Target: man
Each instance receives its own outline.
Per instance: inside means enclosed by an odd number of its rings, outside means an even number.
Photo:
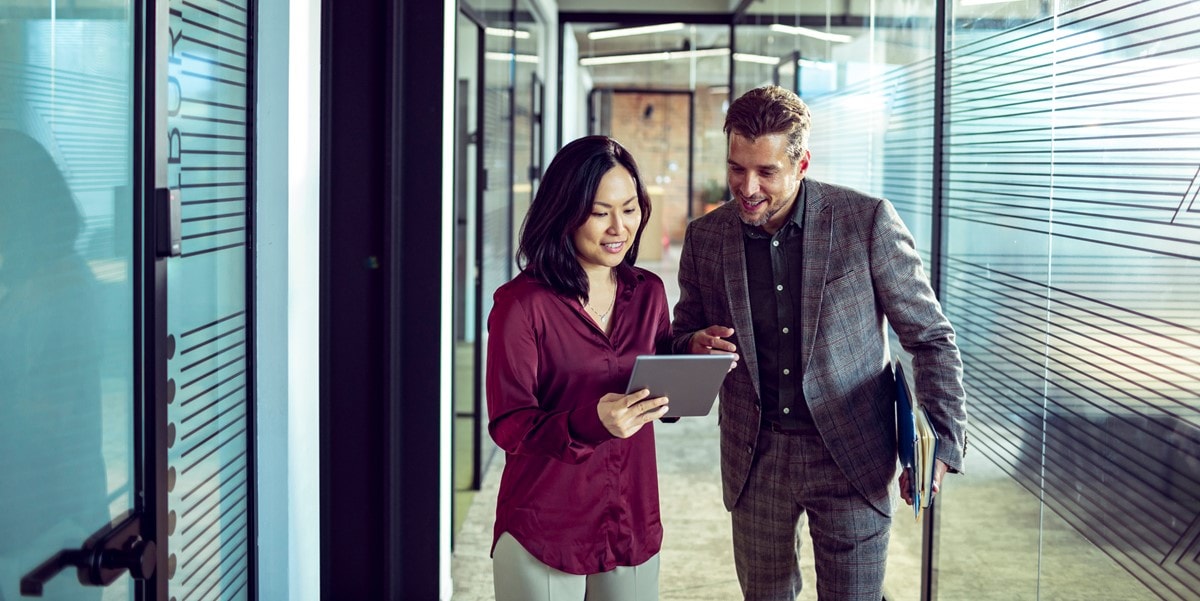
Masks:
[[[679,268],[680,296],[672,329],[674,353],[737,352],[741,358],[722,386],[719,409],[724,504],[732,514],[736,571],[746,600],[794,600],[801,587],[796,529],[807,515],[816,569],[818,597],[824,601],[881,600],[897,468],[894,405],[895,384],[885,330],[889,322],[913,358],[915,392],[928,410],[941,440],[935,470],[935,493],[946,470],[959,471],[966,442],[961,363],[952,328],[940,310],[909,233],[888,201],[806,178],[810,155],[807,145],[811,119],[807,106],[793,93],[774,85],[749,91],[728,108],[724,129],[728,139],[727,177],[733,200],[688,225]]]

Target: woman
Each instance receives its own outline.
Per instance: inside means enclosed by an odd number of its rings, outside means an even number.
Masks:
[[[616,140],[594,135],[568,143],[550,163],[525,221],[517,257],[522,273],[496,291],[488,323],[487,394],[491,436],[507,454],[498,499],[493,548],[496,601],[658,599],[658,553],[662,540],[652,422],[667,413],[667,397],[649,398],[646,390],[623,395],[636,355],[666,351],[669,340],[669,316],[663,284],[656,275],[634,266],[640,238],[650,214],[649,199],[632,156]]]

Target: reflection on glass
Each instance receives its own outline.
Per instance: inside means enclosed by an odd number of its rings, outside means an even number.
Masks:
[[[0,360],[0,457],[6,458],[0,497],[0,557],[24,552],[30,542],[41,549],[63,543],[77,546],[95,530],[109,521],[105,464],[102,452],[101,371],[102,350],[97,309],[92,303],[98,289],[94,277],[75,247],[82,220],[68,185],[47,151],[28,135],[11,130],[0,130],[0,188],[5,192],[0,207]],[[12,586],[12,574],[7,574],[5,585]]]
[[[132,348],[133,289],[131,281],[130,134],[132,56],[126,3],[113,1],[89,10],[85,19],[73,8],[46,2],[24,2],[21,8],[0,8],[0,516],[0,600],[18,600],[20,578],[60,550],[73,548],[132,508]],[[128,599],[131,594],[127,578],[106,589],[82,587],[71,569],[47,583],[44,596],[55,599]]]

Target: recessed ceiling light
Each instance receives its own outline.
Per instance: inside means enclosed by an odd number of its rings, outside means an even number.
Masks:
[[[681,30],[685,27],[683,22],[631,27],[607,30],[593,31],[587,34],[588,39],[593,40],[605,39],[665,32]]]

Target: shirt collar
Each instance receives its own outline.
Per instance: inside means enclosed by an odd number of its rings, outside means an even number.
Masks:
[[[620,284],[624,285],[625,289],[630,291],[637,287],[638,284],[644,280],[644,274],[622,261],[616,268],[616,276]]]

